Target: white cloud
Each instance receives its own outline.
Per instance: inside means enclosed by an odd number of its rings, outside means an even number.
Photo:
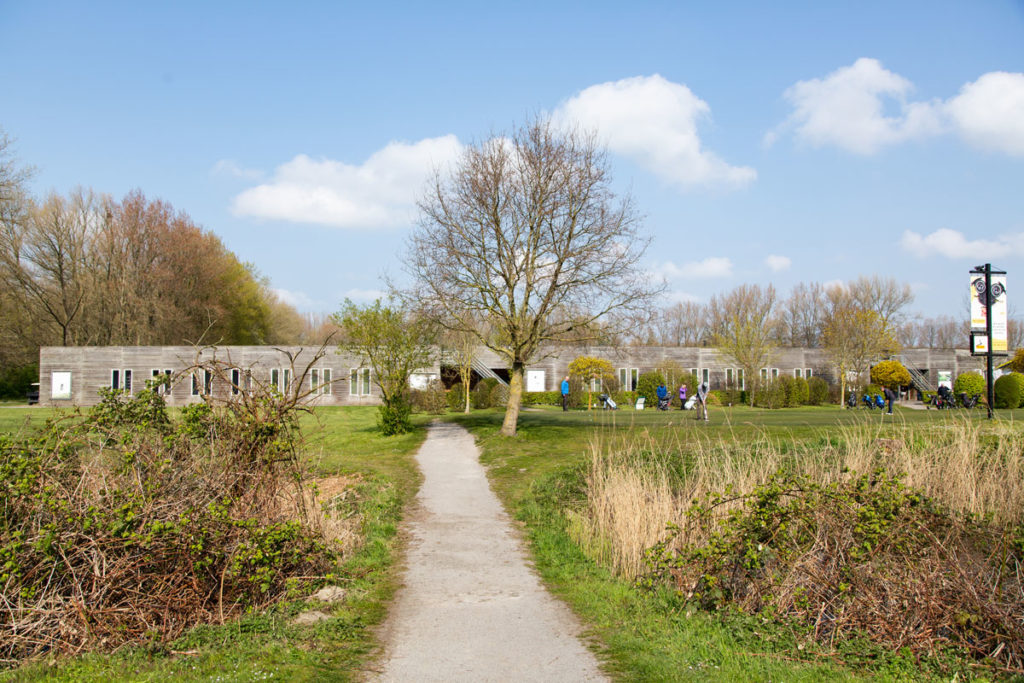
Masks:
[[[1009,256],[1024,255],[1024,233],[1008,234],[995,239],[980,239],[970,240],[961,232],[946,228],[941,228],[927,235],[923,235],[909,230],[904,232],[900,244],[906,250],[921,258],[936,254],[952,259],[991,260]]]
[[[233,160],[227,159],[221,159],[210,170],[211,175],[223,175],[250,180],[259,180],[264,176],[263,171],[256,169],[249,169],[241,166]]]
[[[790,258],[778,255],[768,255],[765,260],[765,264],[774,272],[780,272],[789,269],[792,263]]]
[[[317,160],[301,154],[277,168],[271,181],[243,191],[234,200],[232,209],[235,214],[264,218],[351,228],[393,227],[409,223],[414,218],[415,198],[434,169],[455,159],[462,148],[454,134],[441,137],[425,139],[413,144],[393,142],[373,154],[360,166],[327,159]]]
[[[906,102],[905,97],[912,89],[910,81],[884,68],[878,60],[860,57],[853,65],[840,68],[823,78],[800,81],[786,90],[783,96],[793,104],[794,111],[779,129],[793,129],[797,138],[814,146],[834,145],[858,154],[873,154],[884,146],[935,133],[942,127],[932,104]],[[886,100],[899,104],[900,115],[886,116],[884,112]],[[772,132],[764,139],[769,145],[777,136],[777,132]]]
[[[725,257],[709,257],[701,261],[688,262],[679,266],[672,262],[666,262],[654,268],[654,272],[667,280],[692,279],[700,279],[732,276],[733,265],[730,259]]]
[[[1024,73],[990,72],[963,86],[959,94],[948,101],[945,106],[945,111],[963,137],[970,143],[981,148],[1002,152],[1013,155],[1024,155]]]
[[[783,132],[792,131],[795,138],[816,147],[835,146],[854,153],[870,155],[887,146],[948,133],[958,134],[973,146],[1019,156],[1024,155],[1024,73],[990,72],[963,86],[958,95],[947,100],[907,101],[914,86],[908,79],[885,69],[877,59],[860,58],[853,65],[840,68],[823,78],[797,82],[785,91],[784,97],[792,103],[794,111],[779,127],[764,136],[764,144],[771,146]],[[886,114],[886,107],[897,110]]]
[[[756,179],[756,171],[750,167],[730,165],[711,152],[703,148],[697,130],[698,120],[709,118],[710,107],[684,85],[671,82],[659,75],[641,76],[590,86],[561,104],[554,114],[554,119],[563,125],[579,124],[584,130],[595,130],[611,152],[631,159],[661,178],[679,186],[715,185],[742,186]]]
[[[316,302],[305,293],[298,291],[293,291],[281,288],[272,288],[273,293],[282,301],[301,311],[310,311],[316,308]]]

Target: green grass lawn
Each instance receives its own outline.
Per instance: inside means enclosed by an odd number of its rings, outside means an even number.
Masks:
[[[708,614],[681,604],[675,597],[641,591],[592,562],[569,537],[562,509],[582,501],[582,470],[591,436],[598,432],[645,432],[655,439],[670,434],[684,442],[689,435],[740,441],[769,438],[788,442],[817,439],[840,426],[862,424],[876,426],[880,436],[903,425],[944,430],[964,419],[984,420],[985,411],[919,411],[897,407],[896,415],[883,417],[878,410],[842,410],[836,407],[766,410],[743,407],[712,409],[710,424],[695,421],[693,412],[621,411],[569,411],[546,407],[522,412],[516,438],[499,436],[502,412],[495,410],[448,416],[474,432],[494,488],[507,507],[524,524],[538,570],[550,588],[575,610],[597,641],[597,649],[617,678],[624,680],[825,680],[875,677],[898,680],[929,677],[912,658],[864,644],[846,648],[842,657],[821,651],[813,642],[804,642],[794,632],[751,616]],[[997,411],[1000,421],[1024,417],[1024,411]]]

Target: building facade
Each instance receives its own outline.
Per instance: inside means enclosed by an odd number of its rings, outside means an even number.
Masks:
[[[101,388],[114,388],[134,392],[144,387],[147,380],[157,379],[169,405],[184,405],[204,400],[205,396],[227,398],[258,385],[301,395],[313,405],[377,405],[381,399],[370,370],[358,358],[331,348],[321,352],[317,347],[224,346],[200,348],[190,346],[128,347],[43,347],[40,351],[40,404],[54,406],[87,406],[97,404]],[[714,389],[746,387],[751,379],[713,347],[649,347],[560,346],[547,348],[526,368],[525,391],[556,391],[572,360],[582,355],[608,359],[615,369],[615,388],[633,389],[640,374],[669,368],[692,372]],[[965,350],[906,349],[898,359],[933,388],[965,371],[980,369],[980,362]],[[779,348],[759,374],[764,379],[820,376],[833,384],[835,371],[822,349]],[[481,347],[475,364],[482,374],[488,371],[499,378],[508,376],[505,364],[496,353]],[[422,386],[433,379],[449,377],[442,352],[440,361],[415,373],[413,386]]]

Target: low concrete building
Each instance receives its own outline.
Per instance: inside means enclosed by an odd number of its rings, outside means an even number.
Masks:
[[[369,370],[355,357],[330,348],[318,357],[318,347],[223,346],[198,349],[191,346],[129,347],[43,347],[40,352],[40,405],[95,405],[102,387],[137,391],[147,380],[169,378],[168,386],[162,389],[170,406],[201,401],[206,393],[225,398],[255,384],[308,395],[309,402],[316,405],[378,405],[380,395]],[[624,389],[634,388],[639,374],[671,367],[693,372],[713,388],[743,388],[749,381],[734,364],[710,347],[652,347],[556,346],[543,351],[526,369],[525,391],[556,391],[572,360],[582,355],[608,359],[615,369],[615,385]],[[980,362],[965,350],[906,349],[898,358],[931,389],[965,371],[980,369]],[[820,376],[834,383],[834,369],[822,349],[778,348],[760,376],[767,378]],[[479,375],[490,374],[507,379],[506,363],[491,350],[480,348],[475,363]],[[420,370],[413,379],[413,384],[421,387],[432,379],[452,376],[443,360]]]

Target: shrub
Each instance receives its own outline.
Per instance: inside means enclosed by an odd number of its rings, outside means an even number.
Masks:
[[[464,386],[461,381],[456,381],[448,391],[446,397],[447,406],[450,411],[461,412],[465,410],[466,400]]]
[[[997,378],[994,384],[994,408],[1008,408],[1010,409],[1020,407],[1024,401],[1024,374],[1013,372]]]
[[[792,380],[788,387],[787,394],[787,407],[797,407],[807,404],[809,399],[809,386],[807,380],[801,377],[797,377]]]
[[[711,393],[716,395],[720,405],[730,406],[742,405],[746,399],[745,392],[737,389],[724,389],[720,390],[716,390]]]
[[[496,379],[488,377],[480,380],[472,390],[471,402],[474,409],[484,409],[492,407],[491,402],[491,392],[498,383]]]
[[[641,373],[638,379],[636,393],[641,396],[645,396],[645,402],[647,406],[653,407],[657,405],[657,386],[664,383],[664,378],[661,373],[655,372]]]
[[[430,414],[441,414],[445,412],[447,408],[447,396],[442,383],[438,380],[432,380],[425,389],[412,390],[411,395],[412,406],[416,411],[423,412]]]
[[[870,378],[873,383],[896,390],[899,387],[910,385],[912,380],[909,372],[898,360],[883,360],[874,365],[871,369],[870,374]]]
[[[755,395],[755,403],[757,407],[776,409],[785,407],[786,403],[785,382],[783,376],[778,379],[764,384]]]
[[[33,363],[22,366],[0,368],[0,398],[13,398],[24,399],[31,388],[31,384],[39,380],[38,364]]]
[[[489,399],[491,407],[503,407],[507,406],[509,398],[509,386],[498,383],[492,388]]]
[[[407,433],[411,428],[410,418],[412,411],[412,404],[407,394],[400,394],[393,397],[390,403],[383,403],[378,407],[377,425],[382,435],[389,436]]]
[[[544,391],[542,392],[524,392],[522,399],[523,405],[552,405],[561,406],[561,395],[559,391]]]
[[[954,382],[953,390],[954,394],[966,393],[970,397],[976,394],[981,394],[983,398],[986,393],[986,380],[981,374],[974,372],[966,372],[959,375]]]
[[[820,405],[829,401],[829,387],[827,382],[820,377],[814,376],[807,380],[808,388],[808,399],[807,401],[809,405]]]

